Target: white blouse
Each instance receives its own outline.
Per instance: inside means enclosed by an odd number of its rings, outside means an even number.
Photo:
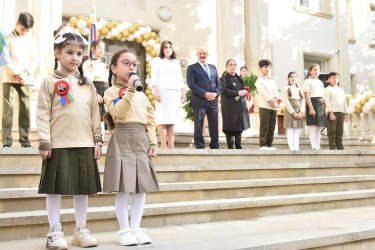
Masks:
[[[298,87],[294,86],[296,85],[294,84],[291,86],[288,85],[283,87],[282,92],[282,100],[284,103],[286,108],[290,114],[292,114],[297,111],[293,109],[293,108],[291,105],[289,100],[292,99],[300,100],[300,110],[302,113],[304,108],[305,102],[303,97],[301,100],[300,93],[303,95],[302,89]],[[289,95],[288,89],[290,89],[292,94],[290,98]]]
[[[156,85],[160,89],[180,90],[185,87],[184,84],[182,73],[179,61],[175,59],[161,59],[160,57],[156,57],[152,62],[151,81],[151,87]]]
[[[304,92],[308,92],[310,97],[324,97],[325,91],[324,85],[322,81],[317,78],[316,79],[310,78],[309,78],[304,81],[303,90]]]

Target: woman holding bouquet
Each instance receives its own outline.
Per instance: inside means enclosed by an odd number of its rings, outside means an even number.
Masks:
[[[228,149],[234,149],[233,143],[236,149],[242,149],[241,142],[241,138],[242,132],[250,127],[249,116],[245,98],[250,98],[249,92],[244,88],[244,84],[242,78],[235,73],[237,66],[235,59],[229,59],[226,64],[226,70],[220,79],[222,85],[221,100],[221,106],[223,126],[223,131],[226,135]]]

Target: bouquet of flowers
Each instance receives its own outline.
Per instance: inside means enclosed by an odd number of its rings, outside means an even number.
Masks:
[[[256,87],[255,83],[258,77],[254,74],[252,73],[243,78],[244,88],[247,92],[246,97],[247,100],[250,100],[251,98],[251,96],[255,96],[258,92],[258,91]],[[240,97],[236,95],[235,100],[238,101]]]

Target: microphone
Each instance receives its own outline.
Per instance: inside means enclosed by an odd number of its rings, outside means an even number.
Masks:
[[[136,90],[136,91],[141,92],[143,90],[142,83],[139,79],[138,79],[134,81],[133,84],[133,85]],[[129,76],[129,78],[134,75],[137,76],[137,74],[133,72],[131,72]]]

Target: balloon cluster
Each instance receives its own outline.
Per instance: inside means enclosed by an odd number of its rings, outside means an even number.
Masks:
[[[363,113],[367,114],[370,112],[375,112],[375,95],[371,94],[372,93],[364,94],[363,95],[356,93],[358,94],[352,95],[348,95],[347,94],[346,99],[348,106],[348,112],[349,114],[358,113]]]
[[[106,39],[124,41],[133,41],[142,44],[146,52],[146,79],[145,81],[148,86],[151,82],[151,63],[153,59],[158,56],[161,44],[160,38],[158,37],[156,33],[152,31],[151,27],[143,27],[137,22],[133,23],[124,21],[125,22],[113,21],[108,21],[104,19],[100,19],[100,20],[96,22],[97,36],[100,39]],[[69,24],[77,30],[77,31],[84,36],[88,36],[90,31],[89,28],[91,23],[90,18],[86,17],[82,15],[75,17],[71,17],[69,20]],[[155,98],[150,89],[146,86],[145,92],[153,106],[155,106]]]

